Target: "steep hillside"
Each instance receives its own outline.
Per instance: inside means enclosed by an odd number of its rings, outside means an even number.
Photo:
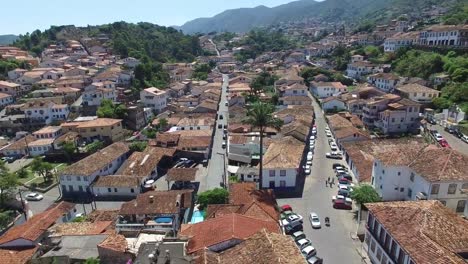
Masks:
[[[204,33],[215,31],[246,32],[256,27],[267,26],[273,25],[278,23],[299,20],[306,18],[314,18],[319,19],[325,22],[335,22],[358,23],[364,19],[371,19],[375,21],[384,21],[398,16],[399,15],[414,12],[421,12],[422,9],[433,5],[446,6],[450,6],[457,2],[466,0],[448,0],[444,1],[436,0],[326,0],[322,2],[317,2],[313,0],[302,0],[271,8],[261,6],[254,8],[245,8],[229,10],[223,12],[211,18],[202,18],[187,22],[179,28],[186,33],[192,34],[197,32]]]
[[[115,23],[97,26],[80,27],[70,26],[53,26],[49,29],[42,32],[37,30],[27,35],[20,36],[13,45],[40,55],[43,49],[50,44],[64,41],[69,39],[78,40],[84,37],[92,37],[102,35],[109,37],[108,45],[114,53],[125,57],[129,56],[145,60],[150,60],[156,62],[181,61],[192,62],[196,56],[202,55],[203,52],[198,41],[198,37],[185,35],[173,28],[160,26],[149,23],[141,23],[135,24],[123,22],[115,22]]]

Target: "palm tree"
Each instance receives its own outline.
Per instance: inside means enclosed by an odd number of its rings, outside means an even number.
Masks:
[[[273,112],[275,111],[275,107],[271,104],[258,101],[252,104],[249,108],[247,113],[247,117],[243,121],[243,123],[248,124],[252,126],[252,128],[258,128],[260,133],[260,149],[259,184],[259,188],[262,189],[263,173],[263,139],[264,133],[266,128],[274,128],[279,130],[283,124],[283,121],[273,116]]]

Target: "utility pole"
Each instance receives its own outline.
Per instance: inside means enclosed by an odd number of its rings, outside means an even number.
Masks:
[[[23,199],[21,189],[18,189],[18,192],[19,194],[22,207],[24,216],[26,221],[27,221],[27,211],[25,209],[25,203]]]

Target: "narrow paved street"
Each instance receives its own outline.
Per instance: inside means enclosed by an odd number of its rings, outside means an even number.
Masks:
[[[220,186],[223,181],[223,176],[225,176],[226,160],[227,152],[227,148],[223,149],[222,147],[223,139],[223,128],[217,128],[220,123],[223,127],[229,122],[227,121],[228,115],[228,107],[225,105],[227,101],[226,94],[227,96],[227,87],[229,82],[229,78],[227,75],[223,75],[223,81],[221,97],[218,111],[214,137],[211,158],[208,165],[208,171],[207,176],[204,181],[201,182],[199,191],[203,191],[208,189],[212,189]],[[220,119],[222,115],[223,119]]]
[[[445,131],[443,127],[439,125],[432,125],[429,129],[434,129],[438,131],[447,141],[451,148],[457,151],[466,155],[468,155],[468,143],[463,142],[461,139],[456,136]]]
[[[302,198],[278,199],[279,205],[288,204],[292,206],[293,210],[304,217],[304,232],[308,238],[312,241],[313,246],[317,249],[318,255],[324,259],[324,263],[361,263],[361,258],[357,251],[360,249],[361,242],[352,240],[351,235],[356,232],[357,225],[354,219],[354,211],[339,210],[332,208],[331,197],[337,193],[337,184],[332,187],[325,187],[325,181],[330,177],[335,177],[332,168],[332,164],[338,162],[344,164],[344,161],[327,159],[324,154],[331,151],[324,131],[326,124],[323,114],[319,106],[314,99],[313,103],[316,117],[316,122],[318,134],[311,173],[306,179]],[[319,215],[322,225],[321,229],[312,229],[309,219],[310,212],[315,212]],[[330,227],[326,227],[324,223],[324,218],[328,216],[330,219]]]

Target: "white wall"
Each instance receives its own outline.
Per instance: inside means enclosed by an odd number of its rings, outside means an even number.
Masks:
[[[334,100],[323,103],[322,106],[323,110],[332,110],[336,109],[338,110],[342,109],[346,109],[344,102],[337,100]]]
[[[425,192],[429,200],[438,200],[445,204],[449,208],[456,210],[458,202],[462,200],[467,200],[466,194],[461,193],[462,185],[467,182],[457,181],[432,183],[428,181],[422,176],[414,172],[409,168],[405,166],[400,167],[396,166],[384,166],[380,161],[376,160],[373,167],[371,183],[384,201],[403,200],[417,200],[416,196],[418,193]],[[439,184],[439,190],[438,194],[431,194],[431,189],[433,184]],[[456,190],[454,194],[448,194],[449,184],[456,184]],[[413,181],[411,175],[414,174]],[[465,212],[458,212],[462,214]]]
[[[281,181],[285,181],[286,185],[283,187],[295,187],[296,183],[296,178],[297,172],[296,168],[288,169],[263,169],[263,188],[269,188],[270,184],[270,180],[275,182],[275,188],[280,188]],[[286,176],[280,176],[280,170],[285,170],[286,172]],[[275,171],[275,175],[274,177],[270,177],[270,170],[274,170]]]
[[[92,190],[95,195],[103,197],[109,197],[128,196],[135,196],[135,197],[140,193],[140,189],[139,186],[134,186],[136,187],[92,187]],[[109,188],[111,189],[111,192],[109,192]],[[133,188],[133,193],[132,191]]]
[[[120,167],[126,158],[126,153],[112,162],[110,167],[107,165],[103,168],[94,172],[88,176],[84,177],[80,175],[60,175],[60,184],[62,189],[64,184],[66,192],[69,192],[69,186],[73,186],[73,192],[79,192],[79,186],[83,187],[82,188],[83,192],[86,192],[86,188],[95,180],[97,176],[104,176],[112,174]]]

